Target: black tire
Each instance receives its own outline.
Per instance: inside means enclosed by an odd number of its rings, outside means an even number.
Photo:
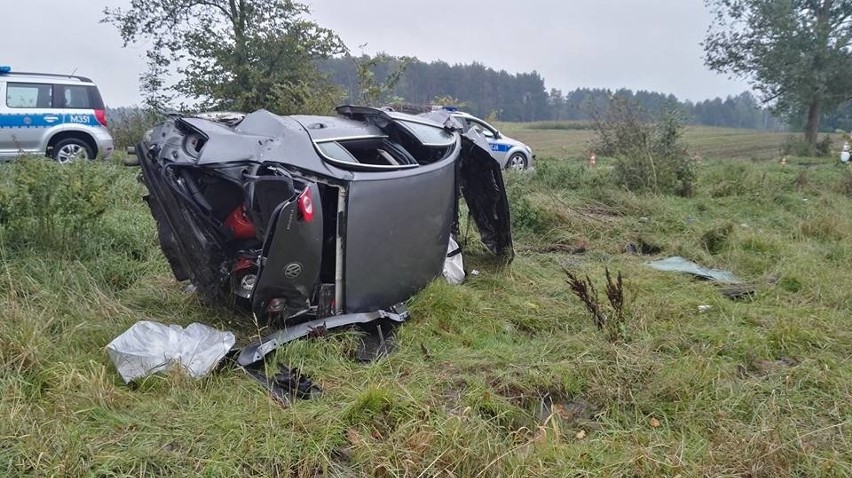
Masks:
[[[61,164],[66,164],[78,160],[89,160],[95,158],[95,153],[89,144],[82,140],[77,138],[68,138],[59,141],[55,144],[50,152],[50,157]]]
[[[506,164],[506,169],[511,170],[515,170],[519,171],[527,169],[528,163],[526,156],[523,153],[517,152],[512,154]]]

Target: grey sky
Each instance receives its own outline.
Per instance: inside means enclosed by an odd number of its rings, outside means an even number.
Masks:
[[[504,69],[512,73],[536,70],[542,75],[548,88],[555,87],[567,92],[578,87],[632,88],[672,93],[682,99],[698,100],[741,93],[748,85],[711,72],[703,66],[700,43],[711,18],[700,0],[595,0],[591,1],[499,0],[306,0],[312,8],[312,18],[323,26],[334,29],[354,53],[375,52],[415,56],[425,61],[441,59],[451,63],[479,62],[498,70]],[[129,0],[0,0],[0,46],[0,64],[9,64],[19,71],[76,72],[96,79],[106,102],[113,106],[139,103],[138,75],[144,68],[143,47],[123,48],[115,28],[98,23],[105,5],[118,6],[127,4]]]

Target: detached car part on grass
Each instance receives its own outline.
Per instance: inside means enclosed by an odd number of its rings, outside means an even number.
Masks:
[[[404,321],[408,315],[403,302],[441,274],[451,234],[458,231],[459,199],[462,195],[489,251],[510,261],[513,255],[508,204],[500,166],[492,159],[486,139],[475,131],[462,132],[462,126],[446,112],[438,111],[416,116],[367,107],[344,106],[337,109],[339,116],[277,116],[263,109],[245,116],[222,115],[175,116],[150,131],[136,147],[144,183],[150,193],[145,198],[156,221],[161,247],[177,280],[189,280],[205,299],[249,308],[257,319],[283,327],[241,351],[239,364],[253,363],[283,343],[319,330],[380,319]]]

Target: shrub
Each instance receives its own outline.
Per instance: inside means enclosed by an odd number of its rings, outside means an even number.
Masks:
[[[638,107],[626,99],[616,97],[610,103],[608,110],[594,121],[594,130],[598,134],[592,145],[597,154],[616,157],[614,175],[617,183],[631,191],[638,192],[647,191],[655,193],[689,196],[693,193],[693,185],[696,178],[695,166],[682,141],[683,123],[674,111],[665,111],[656,123],[648,120]]]
[[[827,134],[819,141],[812,145],[799,136],[795,135],[789,135],[785,140],[781,148],[781,154],[785,156],[814,157],[827,157],[831,155],[832,141],[831,136]]]
[[[817,142],[815,147],[817,156],[822,157],[827,157],[831,155],[832,149],[832,140],[829,134],[823,135],[823,139]]]
[[[543,204],[528,196],[517,196],[510,201],[512,227],[521,230],[541,234],[545,233],[552,228],[556,220],[553,213],[546,208]]]
[[[108,118],[110,132],[115,142],[116,149],[122,150],[129,146],[135,146],[143,136],[145,132],[158,123],[163,119],[162,115],[150,109],[146,109],[135,107],[121,108],[108,110],[109,117]]]
[[[65,165],[37,158],[24,158],[5,166],[5,180],[0,187],[0,224],[7,233],[10,244],[28,245],[42,250],[62,252],[82,238],[92,223],[106,212],[112,200],[111,189],[115,181],[102,164],[81,162]]]

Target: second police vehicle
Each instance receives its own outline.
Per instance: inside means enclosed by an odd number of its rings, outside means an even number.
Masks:
[[[530,147],[523,142],[507,137],[494,127],[483,120],[465,112],[459,111],[457,107],[446,106],[437,108],[449,111],[452,116],[462,123],[465,129],[474,128],[485,136],[490,146],[492,155],[503,169],[522,170],[533,168],[535,157]]]
[[[114,151],[113,139],[107,129],[106,113],[103,101],[96,85],[89,79],[81,76],[40,73],[19,73],[6,66],[0,66],[0,160],[14,158],[24,154],[41,154],[46,155],[61,163],[98,157],[107,158]]]

